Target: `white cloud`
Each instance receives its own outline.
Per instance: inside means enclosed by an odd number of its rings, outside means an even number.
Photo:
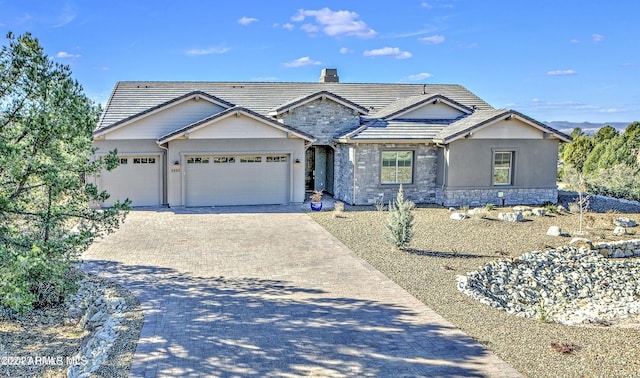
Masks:
[[[574,70],[552,70],[554,71],[549,71],[548,70],[547,75],[554,76],[564,76],[575,75],[578,73]]]
[[[599,34],[593,34],[592,36],[592,40],[597,43],[603,41],[605,37],[603,35]]]
[[[579,44],[580,42],[580,40],[576,39],[571,39],[569,42],[573,44]]]
[[[65,59],[72,58],[77,58],[81,56],[62,51],[60,52],[59,52],[54,56],[57,58]]]
[[[258,19],[256,18],[251,18],[243,16],[243,17],[237,20],[238,23],[245,26],[258,21]]]
[[[607,109],[602,109],[598,110],[598,112],[603,113],[621,113],[629,111],[627,110],[629,109],[621,108],[605,108]]]
[[[319,27],[317,25],[309,24],[303,24],[300,28],[305,31],[309,33],[315,33],[319,31]]]
[[[220,54],[228,52],[231,49],[227,48],[207,48],[205,49],[191,49],[186,51],[186,55],[191,56],[211,55],[212,54]]]
[[[341,53],[339,54],[346,54],[353,53],[353,50],[351,50],[345,47],[341,47],[343,48],[340,48],[339,52]]]
[[[293,30],[295,26],[293,24],[289,23],[286,23],[282,25],[282,28],[289,30]]]
[[[316,26],[316,30],[322,30],[325,34],[333,37],[346,36],[352,36],[360,38],[370,38],[374,37],[378,34],[364,22],[356,19],[360,16],[357,13],[344,10],[334,11],[328,8],[324,8],[319,10],[308,10],[300,9],[297,14],[290,19],[295,22],[303,22],[307,17],[311,17],[315,18]],[[311,28],[307,27],[306,30]]]
[[[425,43],[428,44],[439,44],[444,42],[445,41],[445,37],[441,35],[431,35],[433,36],[422,37],[424,38],[419,38],[420,41]]]
[[[310,57],[306,56],[294,60],[289,62],[283,63],[284,66],[290,68],[296,68],[300,67],[318,65],[322,64],[321,62],[312,60]]]
[[[409,81],[420,81],[428,79],[432,77],[433,75],[429,73],[420,73],[418,74],[410,75],[405,78]]]
[[[363,56],[392,56],[398,59],[406,59],[412,57],[411,53],[407,51],[403,51],[396,47],[385,47],[383,48],[363,51]]]
[[[435,3],[431,3],[424,1],[421,4],[422,7],[428,9],[433,9],[434,7],[441,8],[449,9],[455,7],[451,4]]]
[[[76,18],[76,14],[74,10],[68,5],[66,5],[61,15],[57,18],[56,22],[53,26],[54,28],[58,28],[66,25],[70,23]]]

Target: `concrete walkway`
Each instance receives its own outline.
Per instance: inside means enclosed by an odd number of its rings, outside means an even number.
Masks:
[[[120,231],[96,242],[84,256],[84,269],[111,279],[132,291],[140,299],[145,319],[131,371],[133,377],[290,376],[381,377],[520,377],[516,371],[362,260],[300,210],[299,206],[207,208],[207,209],[157,209],[132,211]]]

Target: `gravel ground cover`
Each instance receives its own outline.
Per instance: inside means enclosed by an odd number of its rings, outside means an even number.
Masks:
[[[90,332],[82,327],[77,321],[72,321],[69,315],[69,302],[48,308],[33,311],[19,319],[0,319],[0,377],[42,377],[47,378],[67,377],[67,369],[69,365],[67,358],[75,356],[82,346],[90,340]],[[127,377],[143,323],[143,313],[137,298],[130,292],[122,287],[102,278],[77,271],[77,274],[84,276],[90,281],[110,292],[112,296],[119,297],[125,300],[124,317],[119,327],[120,333],[110,350],[106,360],[91,376],[110,378]]]
[[[537,319],[518,317],[482,304],[459,292],[456,287],[456,277],[478,269],[491,261],[516,257],[528,252],[553,248],[567,244],[579,228],[578,215],[570,214],[526,218],[524,222],[512,223],[498,221],[497,214],[511,209],[496,209],[489,212],[485,218],[476,217],[459,221],[449,219],[449,210],[440,208],[418,208],[415,212],[415,237],[409,249],[402,251],[395,249],[386,239],[386,212],[377,211],[371,207],[347,207],[346,211],[338,214],[328,211],[308,213],[312,218],[373,266],[528,377],[640,377],[640,320],[638,316],[615,320],[609,324],[596,324],[581,326],[570,326],[554,323],[544,323]],[[613,212],[607,212],[607,202],[593,200],[591,207],[601,212],[589,212],[585,218],[586,236],[595,242],[637,239],[639,235],[613,236],[613,218],[624,212],[624,216],[640,221],[640,209],[627,205]],[[555,237],[545,235],[550,226],[560,226],[567,236]]]

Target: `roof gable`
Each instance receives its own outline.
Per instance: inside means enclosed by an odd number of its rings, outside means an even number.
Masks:
[[[258,123],[283,132],[287,135],[297,137],[312,142],[315,138],[310,135],[271,119],[263,116],[243,107],[236,106],[198,121],[160,137],[157,140],[158,143],[165,143],[176,139],[185,138],[189,138],[189,135],[194,134],[202,133],[204,129],[231,117],[247,117]],[[262,137],[259,135],[252,135],[251,138]]]
[[[520,121],[517,126],[525,125],[541,132],[543,138],[547,139],[551,138],[556,139],[562,142],[572,142],[570,137],[554,129],[516,111],[502,109],[500,110],[489,110],[477,111],[472,114],[453,123],[449,126],[442,129],[438,135],[434,138],[435,142],[447,144],[459,139],[473,137],[473,133],[497,125],[504,121]],[[509,125],[504,124],[500,126],[507,128],[506,133],[504,129],[501,133],[505,138],[509,137],[508,132]]]
[[[215,105],[218,110],[231,108],[235,105],[217,97],[201,91],[193,91],[170,100],[149,108],[110,124],[106,125],[104,123],[104,114],[97,128],[94,132],[94,136],[103,136],[107,133],[112,131],[139,121],[143,119],[179,106],[192,100],[197,102],[198,101],[203,100],[210,104]],[[105,111],[107,114],[108,107]]]
[[[293,100],[281,105],[268,113],[271,116],[277,116],[281,114],[319,99],[323,100],[327,99],[336,102],[361,114],[367,114],[369,110],[353,102],[326,90],[316,92]]]
[[[376,113],[371,115],[371,117],[380,118],[388,120],[399,119],[454,119],[464,115],[472,114],[473,109],[439,94],[413,96],[399,99]]]

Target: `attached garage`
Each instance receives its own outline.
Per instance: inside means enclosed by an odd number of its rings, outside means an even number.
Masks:
[[[111,171],[105,171],[101,173],[98,186],[101,190],[105,190],[110,194],[110,198],[104,204],[110,206],[117,200],[123,201],[128,198],[132,201],[132,206],[156,206],[161,205],[162,201],[161,162],[160,155],[125,155],[119,157],[120,161],[120,165]]]
[[[291,158],[289,154],[245,154],[241,155],[233,154],[218,155],[214,154],[199,154],[183,156],[184,176],[184,193],[186,206],[252,205],[261,204],[285,204],[291,202]]]

